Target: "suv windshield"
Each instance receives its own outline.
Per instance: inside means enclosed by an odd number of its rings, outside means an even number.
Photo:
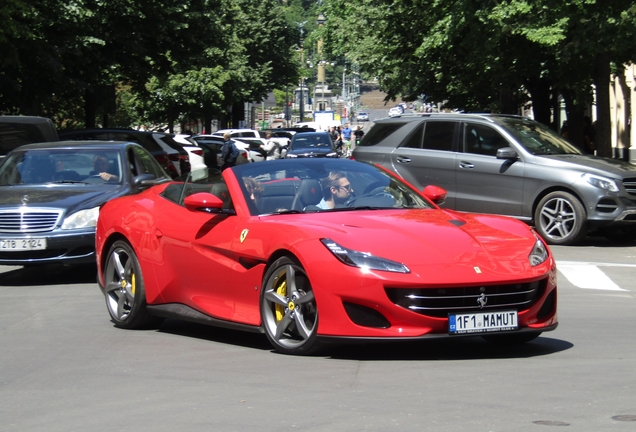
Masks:
[[[504,119],[508,132],[530,153],[536,155],[565,154],[582,154],[579,150],[556,133],[546,126],[536,122],[532,122],[516,118]]]

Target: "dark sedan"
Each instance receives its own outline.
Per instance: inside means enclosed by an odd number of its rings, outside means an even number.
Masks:
[[[338,154],[331,139],[331,138],[327,132],[308,132],[294,135],[286,155],[285,158],[326,157],[338,157]]]
[[[59,136],[61,140],[86,140],[109,141],[128,141],[140,144],[154,156],[160,164],[172,178],[188,173],[191,169],[188,152],[176,141],[172,135],[161,132],[156,132],[140,131],[128,129],[85,129],[60,131]]]
[[[152,185],[170,180],[169,176],[150,153],[137,143],[68,141],[24,145],[11,152],[0,164],[0,265],[25,265],[55,263],[82,264],[95,262],[95,227],[101,206],[110,199],[138,192]]]

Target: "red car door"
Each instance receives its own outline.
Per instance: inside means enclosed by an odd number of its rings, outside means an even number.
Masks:
[[[156,217],[154,228],[158,246],[155,256],[155,270],[162,297],[168,303],[180,303],[185,304],[213,317],[256,325],[260,322],[258,310],[258,291],[255,291],[252,283],[248,283],[245,270],[239,263],[232,249],[233,242],[239,238],[238,225],[239,215],[213,214],[197,211],[190,211],[183,206],[162,197],[157,196]]]

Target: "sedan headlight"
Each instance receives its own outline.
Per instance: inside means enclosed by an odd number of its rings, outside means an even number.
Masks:
[[[585,173],[582,177],[590,184],[601,189],[607,190],[611,192],[619,192],[618,186],[614,180],[607,178],[587,173]]]
[[[86,228],[91,227],[95,227],[96,225],[99,213],[99,206],[86,210],[82,210],[72,214],[65,219],[62,225],[61,229],[66,230]]]
[[[401,273],[410,273],[410,270],[403,264],[382,258],[374,256],[369,253],[356,251],[345,248],[330,239],[321,239],[322,243],[333,253],[335,257],[345,264],[351,266],[358,267],[364,270],[377,270]]]
[[[548,257],[548,250],[544,242],[535,234],[536,240],[535,244],[529,256],[529,261],[531,266],[536,266],[546,261]]]

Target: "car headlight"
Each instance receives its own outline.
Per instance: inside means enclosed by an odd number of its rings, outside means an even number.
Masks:
[[[536,241],[531,252],[528,257],[531,266],[536,266],[546,261],[548,257],[548,250],[544,242],[535,234]]]
[[[582,177],[590,184],[601,189],[607,190],[613,192],[619,192],[619,188],[615,181],[608,178],[603,177],[587,173],[585,173]]]
[[[333,253],[335,257],[345,264],[351,266],[358,267],[364,270],[377,270],[402,273],[410,273],[410,271],[405,265],[389,260],[371,255],[370,253],[354,251],[343,247],[329,239],[322,239],[321,242]]]
[[[99,213],[99,206],[86,210],[82,210],[72,214],[65,219],[62,225],[61,229],[65,230],[86,228],[91,227],[95,227],[96,225]]]

